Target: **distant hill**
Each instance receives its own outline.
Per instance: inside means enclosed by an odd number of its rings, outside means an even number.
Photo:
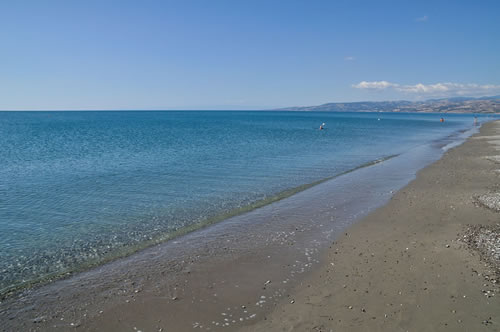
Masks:
[[[333,103],[329,103],[316,106],[306,106],[282,108],[278,110],[299,111],[313,111],[336,112],[419,112],[458,113],[500,113],[500,96],[491,96],[478,98],[466,97],[459,97],[440,99],[431,99],[424,101],[412,102],[403,100],[399,101],[365,102]]]

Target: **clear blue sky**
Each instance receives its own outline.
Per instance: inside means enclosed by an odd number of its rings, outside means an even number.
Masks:
[[[0,109],[256,109],[346,101],[408,99],[461,95],[500,95],[500,1],[223,1],[105,1],[12,1],[0,1]]]

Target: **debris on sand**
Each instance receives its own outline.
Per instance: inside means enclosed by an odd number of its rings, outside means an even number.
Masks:
[[[500,212],[500,192],[491,192],[475,197],[475,199],[476,203],[485,207],[491,209],[495,211]]]
[[[500,163],[500,155],[496,155],[492,156],[488,156],[484,158],[495,163]]]
[[[498,276],[500,276],[500,223],[495,225],[469,225],[466,230],[461,240],[471,249],[478,252],[482,260],[488,263]]]

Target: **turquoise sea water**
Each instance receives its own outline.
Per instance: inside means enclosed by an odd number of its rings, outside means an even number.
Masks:
[[[178,112],[0,112],[0,292],[107,261],[197,227],[276,199],[283,192],[339,174],[369,162],[402,153],[422,144],[428,144],[473,126],[473,115],[447,115],[445,123],[440,123],[438,114],[353,113],[189,111]],[[327,124],[325,130],[317,130],[323,121]]]

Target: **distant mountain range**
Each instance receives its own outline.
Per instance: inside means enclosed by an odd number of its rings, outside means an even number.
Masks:
[[[467,97],[460,97],[437,99],[431,99],[424,101],[413,102],[409,101],[392,101],[368,102],[329,103],[316,106],[307,106],[280,108],[279,110],[298,111],[314,111],[337,112],[424,112],[428,113],[432,112],[445,113],[500,113],[500,95],[496,96],[484,97],[477,98]]]

